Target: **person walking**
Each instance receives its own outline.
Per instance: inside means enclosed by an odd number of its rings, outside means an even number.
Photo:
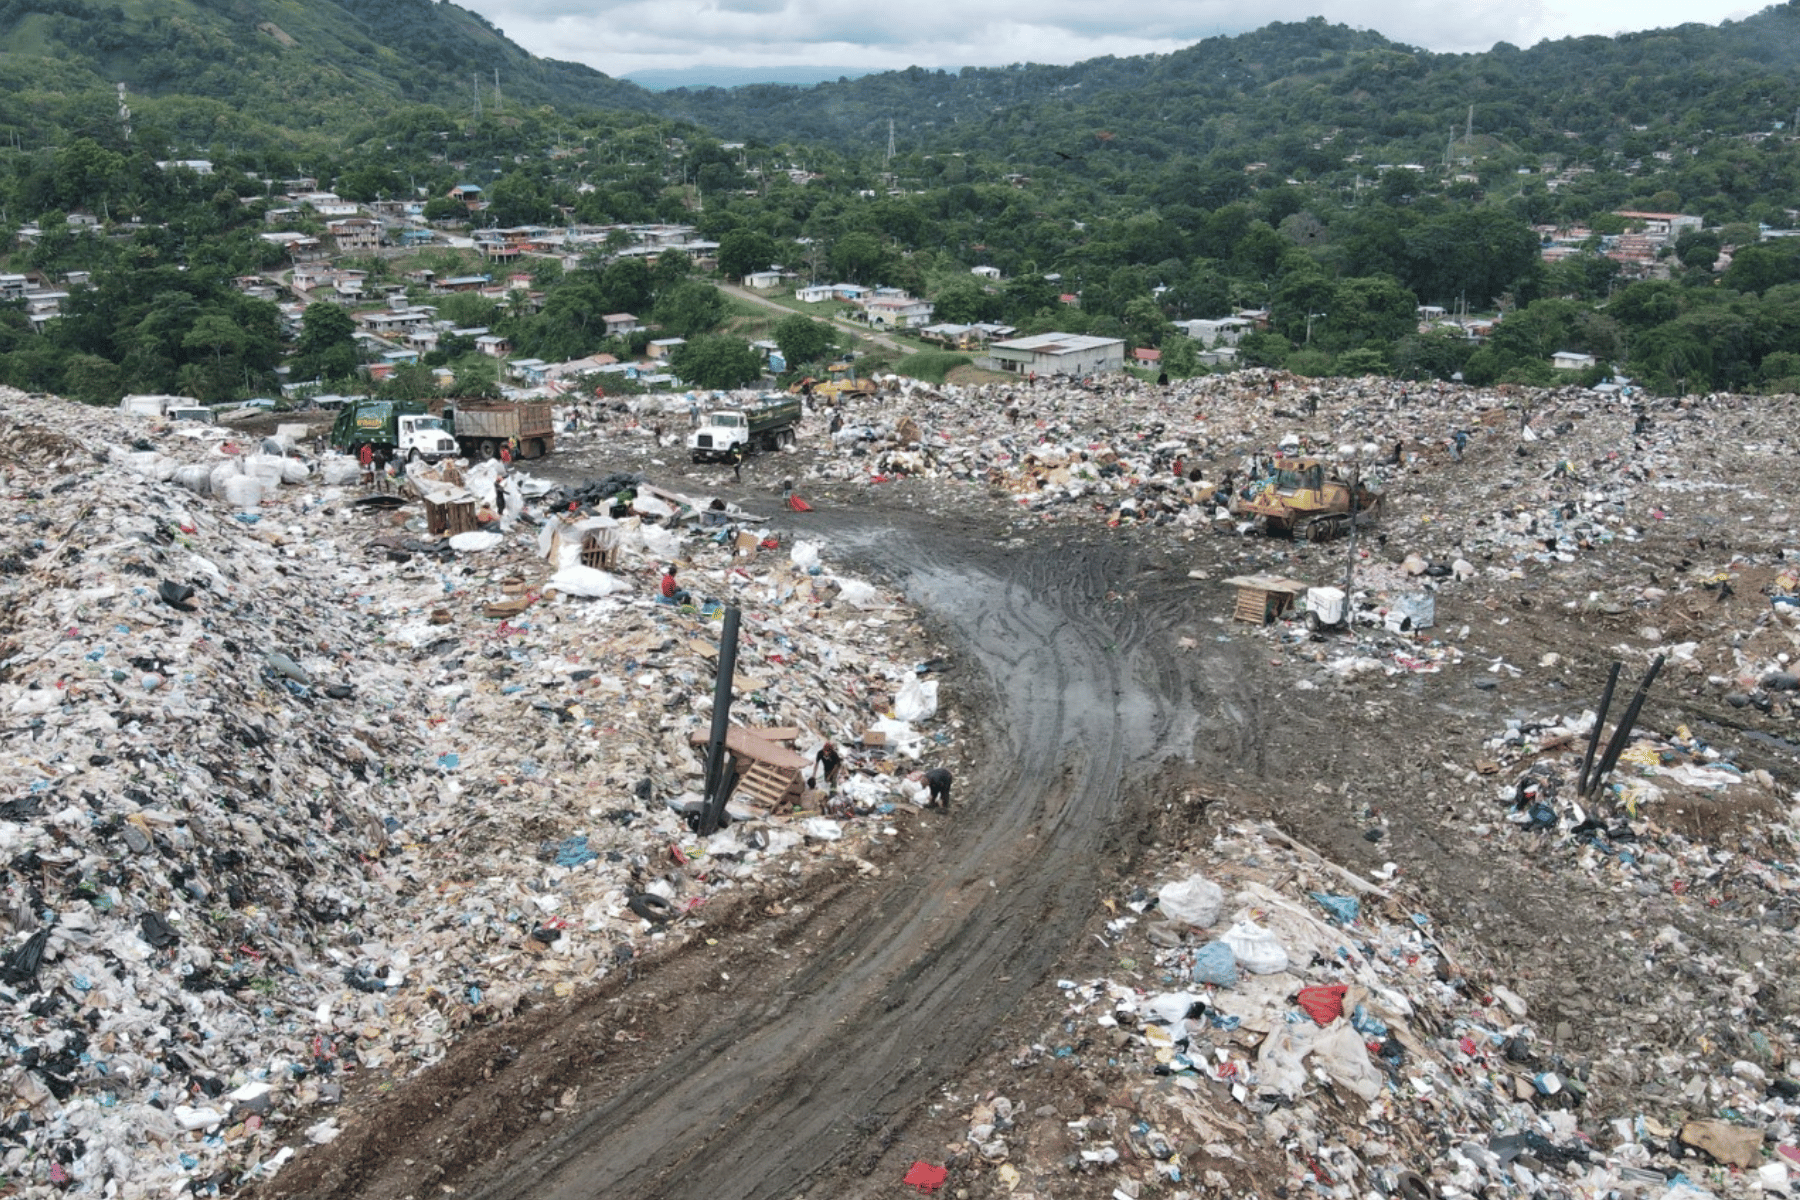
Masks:
[[[734,473],[734,481],[741,482],[741,467],[744,460],[744,451],[742,445],[732,448],[730,459]]]
[[[953,778],[950,772],[942,767],[935,767],[925,773],[923,778],[929,789],[928,798],[925,807],[940,807],[947,811],[950,803],[950,791]]]
[[[835,785],[842,771],[843,759],[841,753],[832,741],[826,740],[815,756],[815,780],[829,788]]]

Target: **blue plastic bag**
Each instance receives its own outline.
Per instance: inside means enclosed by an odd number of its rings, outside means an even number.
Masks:
[[[1193,982],[1225,987],[1234,986],[1237,980],[1237,968],[1235,954],[1229,945],[1221,941],[1215,941],[1200,947],[1196,952],[1192,974]]]
[[[1323,907],[1341,924],[1349,925],[1360,918],[1360,904],[1355,898],[1315,892],[1310,892],[1310,896]]]

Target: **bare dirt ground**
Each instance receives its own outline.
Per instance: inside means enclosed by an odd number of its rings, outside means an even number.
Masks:
[[[615,975],[593,990],[471,1035],[438,1067],[364,1092],[337,1142],[301,1156],[264,1192],[276,1197],[533,1197],[852,1198],[892,1194],[913,1159],[951,1160],[966,1122],[942,1097],[999,1085],[1036,1120],[1016,1137],[1015,1159],[1052,1163],[1068,1152],[1061,1123],[1117,1102],[1115,1077],[1052,1061],[1025,1073],[1010,1065],[1017,1045],[1059,1019],[1058,977],[1081,977],[1109,954],[1091,935],[1149,852],[1203,843],[1224,820],[1263,818],[1355,872],[1398,862],[1406,888],[1468,949],[1470,973],[1516,987],[1566,1054],[1598,1051],[1613,1024],[1640,1018],[1653,982],[1618,934],[1671,922],[1707,951],[1744,962],[1777,952],[1794,916],[1718,884],[1715,904],[1660,888],[1624,896],[1547,855],[1502,854],[1470,828],[1499,814],[1471,812],[1455,780],[1507,718],[1592,705],[1627,616],[1578,615],[1520,591],[1439,600],[1439,626],[1474,625],[1484,653],[1526,663],[1554,649],[1566,666],[1480,690],[1463,673],[1374,681],[1329,692],[1293,690],[1293,667],[1262,640],[1221,636],[1222,588],[1189,579],[1189,569],[1240,570],[1236,539],[1171,544],[1152,529],[1081,532],[1053,526],[1020,536],[997,508],[931,509],[931,499],[895,486],[873,503],[862,493],[816,496],[817,511],[777,522],[826,541],[836,555],[899,582],[959,657],[945,695],[974,721],[980,760],[959,776],[954,810],[907,817],[920,831],[864,863],[843,858],[709,912],[704,939]],[[1659,695],[1657,721],[1721,735],[1741,716],[1676,675]],[[1741,810],[1684,813],[1697,829],[1728,840],[1758,836]],[[1684,545],[1638,546],[1644,569],[1675,565]],[[1792,761],[1774,749],[1744,758],[1793,784]],[[599,457],[560,466],[590,476],[643,465]],[[1109,1195],[1098,1180],[1071,1178],[1058,1195]],[[768,481],[746,470],[743,500],[765,502]],[[1698,1007],[1714,999],[1698,977],[1687,984]],[[1238,1182],[1254,1186],[1254,1164],[1237,1163]],[[1683,1036],[1666,1024],[1646,1041]],[[678,462],[666,476],[702,475]]]

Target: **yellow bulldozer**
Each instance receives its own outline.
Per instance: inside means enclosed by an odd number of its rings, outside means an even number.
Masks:
[[[833,379],[821,381],[809,376],[790,386],[788,390],[792,394],[800,394],[834,402],[845,397],[865,397],[877,394],[877,387],[871,379]]]
[[[1232,511],[1238,516],[1260,518],[1269,534],[1291,536],[1324,543],[1349,533],[1353,521],[1366,521],[1381,511],[1383,497],[1357,480],[1347,480],[1335,466],[1318,457],[1276,457],[1271,470],[1238,494]]]

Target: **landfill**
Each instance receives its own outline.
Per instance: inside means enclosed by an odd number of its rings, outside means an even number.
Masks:
[[[1798,1036],[1786,975],[1800,936],[1799,528],[1791,498],[1796,398],[1464,387],[1242,371],[1159,387],[1120,378],[939,385],[887,378],[877,395],[813,403],[795,447],[719,469],[685,461],[686,396],[569,405],[580,420],[545,466],[410,468],[368,487],[353,463],[235,434],[130,420],[11,392],[0,397],[0,488],[12,501],[0,547],[6,946],[0,1002],[9,1012],[4,1177],[85,1195],[231,1191],[336,1138],[351,1080],[421,1071],[467,1031],[615,972],[697,927],[713,893],[898,833],[926,765],[966,765],[954,696],[938,697],[933,667],[949,655],[885,583],[836,570],[800,520],[769,520],[788,490],[812,502],[986,514],[1016,545],[1077,534],[1147,540],[1189,563],[1196,630],[1174,650],[1203,655],[1210,640],[1256,644],[1285,699],[1353,710],[1373,747],[1366,778],[1289,781],[1338,805],[1376,865],[1357,872],[1297,830],[1250,818],[1241,780],[1215,780],[1216,813],[1163,832],[1116,894],[1096,897],[1095,940],[1042,986],[1035,1027],[944,1088],[927,1165],[971,1196],[1652,1197],[1789,1195],[1800,1158]],[[721,608],[743,608],[737,722],[781,733],[804,761],[831,737],[851,761],[844,783],[770,804],[739,796],[723,833],[695,835]],[[1294,453],[1337,462],[1384,497],[1375,519],[1324,543],[1270,536],[1232,503]],[[1618,662],[1628,689],[1658,661],[1669,706],[1646,711],[1603,779],[1585,789],[1587,740],[1619,728],[1621,699],[1602,717],[1593,681]],[[1342,590],[1352,611],[1342,628],[1314,629],[1300,604],[1244,621],[1230,580],[1248,576]],[[1452,889],[1385,847],[1414,824],[1486,873]],[[1578,892],[1604,922],[1553,937],[1559,894]],[[1392,695],[1437,706],[1442,729],[1391,729]],[[1532,881],[1539,912],[1504,912],[1501,875]],[[657,578],[674,561],[691,602],[662,604]]]
[[[0,851],[4,865],[0,999],[9,1051],[1,1068],[0,1187],[124,1197],[225,1193],[271,1176],[299,1150],[331,1142],[351,1080],[416,1072],[441,1058],[458,1033],[598,980],[693,927],[712,897],[845,844],[896,836],[895,807],[921,803],[923,767],[957,759],[955,718],[939,713],[930,665],[944,658],[888,591],[830,567],[814,544],[775,538],[755,514],[627,477],[585,496],[495,462],[364,476],[357,462],[215,427],[149,421],[13,392],[0,395],[0,493],[6,494],[0,626]],[[769,731],[807,761],[827,738],[843,748],[848,773],[839,788],[801,779],[774,804],[738,791],[722,833],[696,838],[724,607],[742,611],[733,726]],[[660,596],[660,571],[678,561],[693,595],[679,606]]]

